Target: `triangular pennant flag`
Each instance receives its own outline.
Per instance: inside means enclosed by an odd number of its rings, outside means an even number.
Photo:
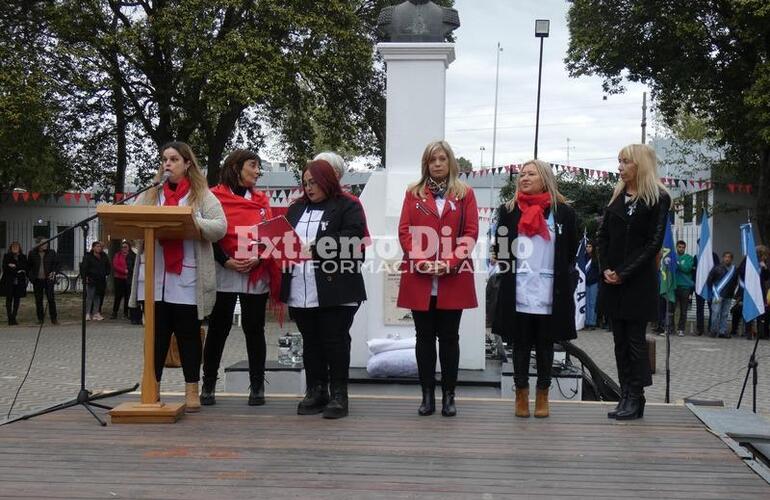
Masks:
[[[92,198],[92,197],[91,193],[85,192],[87,193],[83,193],[84,199],[85,197],[86,202],[90,202]]]
[[[26,192],[22,193],[23,200],[26,202],[29,201],[30,197],[30,193],[29,192]]]
[[[75,193],[73,193],[73,196],[76,203],[79,203],[80,201],[81,193],[79,192]]]
[[[124,193],[118,192],[116,192],[115,195],[114,200],[115,198],[115,202],[119,202],[123,200],[124,196]]]
[[[32,195],[31,196],[34,201],[36,201],[40,198],[40,194],[42,194],[38,192],[34,192],[30,194]]]
[[[746,192],[750,194],[752,193],[752,185],[746,185]]]
[[[70,204],[72,199],[72,193],[66,192],[63,195],[64,199],[66,204]]]
[[[734,193],[737,185],[730,183],[727,184],[728,190],[732,193]]]
[[[18,201],[20,193],[15,191],[12,194],[14,201]]]

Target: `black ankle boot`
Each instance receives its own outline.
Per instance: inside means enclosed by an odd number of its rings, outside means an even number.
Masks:
[[[455,396],[454,389],[442,389],[442,415],[446,417],[452,417],[456,415]]]
[[[321,413],[329,402],[329,396],[326,384],[315,384],[307,389],[305,397],[298,405],[297,414],[302,415],[311,415]]]
[[[346,417],[348,414],[348,401],[347,382],[338,382],[332,384],[331,391],[331,397],[323,412],[323,418],[330,419],[336,419]]]
[[[432,415],[435,411],[435,385],[422,385],[422,401],[417,413],[421,416],[425,416]]]
[[[624,407],[618,411],[615,417],[616,420],[631,420],[641,418],[643,418],[644,408],[646,401],[644,396],[640,390],[630,389]]]
[[[265,404],[264,379],[260,381],[255,381],[251,383],[250,387],[250,391],[248,399],[248,406],[260,406]]]
[[[612,419],[616,418],[617,413],[623,409],[626,403],[628,396],[628,390],[625,388],[621,388],[621,395],[619,400],[615,408],[607,413],[607,417]]]
[[[200,396],[200,405],[212,405],[216,404],[215,393],[216,384],[217,378],[211,378],[203,377],[202,382],[202,386]]]

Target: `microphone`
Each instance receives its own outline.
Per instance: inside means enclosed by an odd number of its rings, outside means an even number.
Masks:
[[[161,178],[156,185],[160,188],[161,188],[164,183],[169,179],[171,175],[171,171],[165,170],[167,171],[164,171]]]

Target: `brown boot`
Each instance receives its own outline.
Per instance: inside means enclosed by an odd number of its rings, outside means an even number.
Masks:
[[[536,399],[534,416],[537,418],[544,418],[549,416],[549,389],[539,389],[539,387],[536,391]]]
[[[529,388],[516,388],[515,393],[515,415],[518,417],[528,418],[530,416],[529,405]]]
[[[196,412],[200,411],[201,407],[199,395],[198,382],[191,383],[185,383],[185,398],[186,412],[189,413]]]

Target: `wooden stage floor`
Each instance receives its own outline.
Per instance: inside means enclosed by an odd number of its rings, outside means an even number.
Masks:
[[[0,498],[147,498],[158,499],[335,498],[550,498],[770,498],[770,487],[717,438],[686,407],[649,405],[643,420],[624,423],[606,419],[609,404],[585,403],[552,403],[552,416],[547,419],[515,419],[510,401],[459,399],[457,418],[416,416],[417,398],[351,398],[351,416],[337,421],[295,414],[296,398],[270,398],[264,407],[247,407],[245,397],[218,397],[218,404],[170,425],[110,425],[102,429],[84,408],[76,407],[0,427]],[[136,394],[104,402],[139,399]]]

